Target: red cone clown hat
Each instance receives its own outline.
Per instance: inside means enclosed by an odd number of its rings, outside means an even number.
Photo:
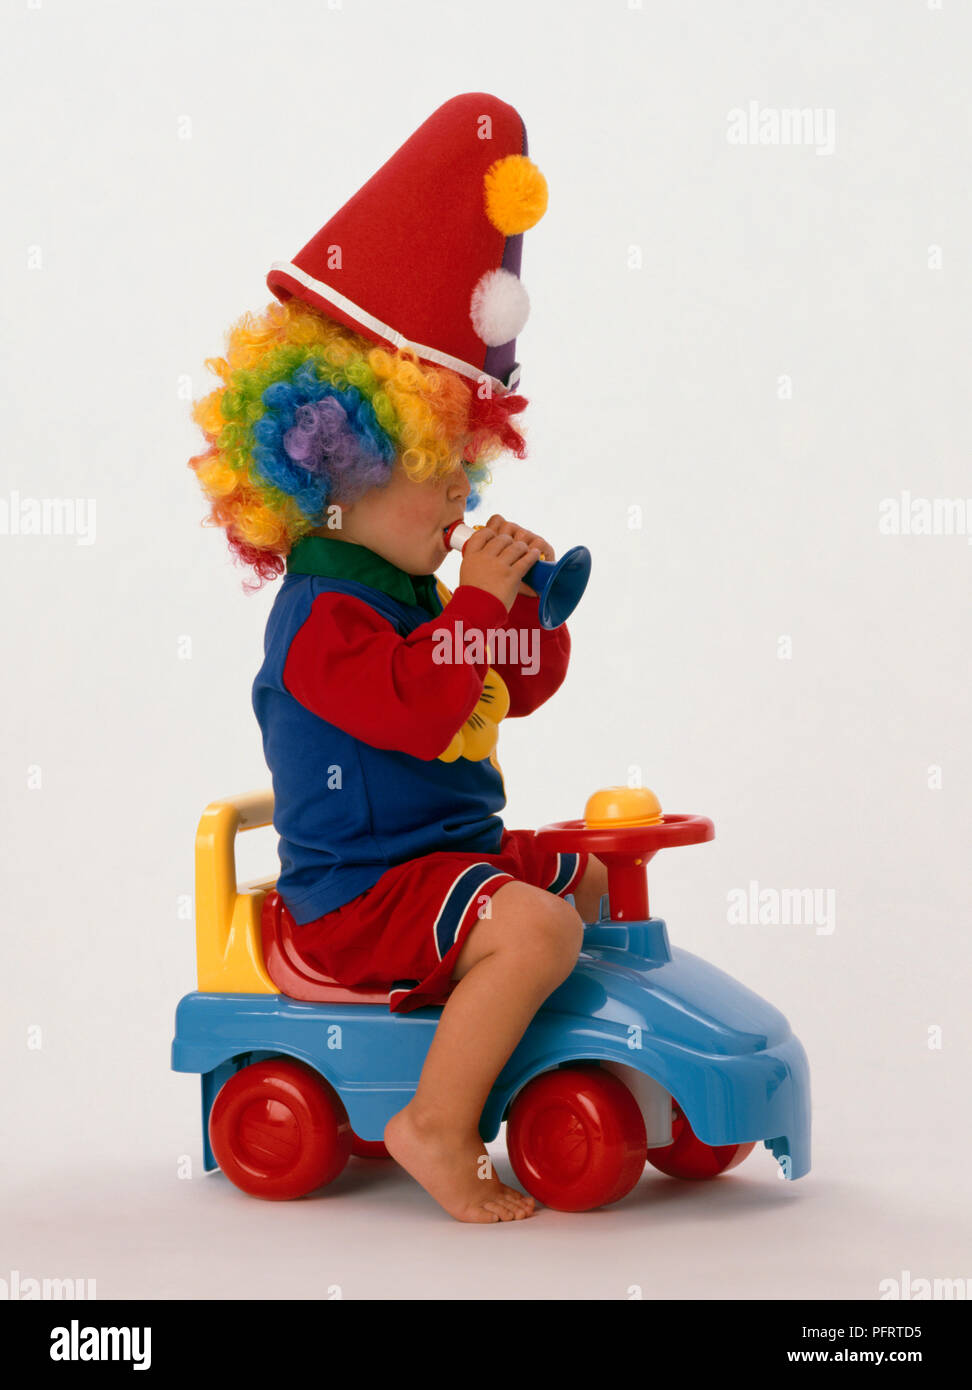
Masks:
[[[548,203],[545,176],[528,157],[525,125],[515,108],[484,92],[455,96],[438,108],[289,262],[274,262],[266,282],[280,301],[293,296],[370,339],[398,349],[410,347],[423,362],[452,369],[472,383],[486,379],[497,396],[514,390],[520,377],[514,342],[529,316],[529,300],[519,277],[523,233],[541,219]]]

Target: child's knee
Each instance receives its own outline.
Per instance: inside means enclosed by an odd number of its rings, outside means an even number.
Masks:
[[[511,881],[500,888],[490,899],[487,909],[469,933],[456,962],[453,979],[459,979],[481,960],[491,956],[508,960],[511,969],[547,980],[551,988],[570,973],[577,959],[583,938],[583,922],[571,905],[546,891],[518,881]]]
[[[583,940],[584,923],[574,907],[563,899],[545,890],[526,884],[518,883],[504,886],[495,896],[497,901],[503,893],[507,895],[503,905],[512,909],[510,931],[503,931],[503,942],[524,961],[529,957],[548,963],[553,968],[563,964],[569,972],[576,960]],[[514,896],[512,889],[518,890]]]

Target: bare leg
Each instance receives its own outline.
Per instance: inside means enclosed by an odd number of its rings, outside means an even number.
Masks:
[[[490,1089],[541,1004],[573,969],[582,942],[582,920],[569,904],[544,890],[519,882],[505,883],[491,898],[490,915],[476,924],[460,952],[453,978],[460,981],[445,1004],[413,1099],[388,1122],[383,1135],[390,1154],[452,1215],[462,1221],[482,1223],[520,1219],[533,1215],[535,1201],[502,1183],[492,1174],[478,1124]]]
[[[608,892],[606,866],[595,855],[590,855],[585,871],[579,883],[573,891],[576,908],[583,922],[590,923],[598,920],[601,895]]]

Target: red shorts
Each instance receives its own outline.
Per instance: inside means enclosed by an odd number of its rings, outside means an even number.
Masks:
[[[484,913],[491,895],[509,881],[521,881],[562,896],[576,888],[587,866],[587,852],[557,854],[538,845],[532,829],[504,830],[499,854],[435,852],[390,868],[372,887],[334,911],[294,929],[294,943],[307,960],[346,987],[388,988],[390,1012],[405,1013],[424,1006],[444,1003],[453,986],[452,971],[465,939]]]

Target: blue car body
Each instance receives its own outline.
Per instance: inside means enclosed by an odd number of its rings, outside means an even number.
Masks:
[[[587,926],[583,948],[572,974],[544,1003],[496,1080],[483,1111],[480,1128],[484,1142],[494,1139],[514,1097],[535,1075],[565,1064],[587,1061],[618,1063],[652,1078],[675,1098],[699,1140],[714,1146],[762,1140],[781,1164],[782,1176],[794,1181],[810,1170],[810,1085],[806,1053],[780,1012],[719,969],[684,950],[670,947],[665,923],[657,918],[624,924],[606,921]],[[208,1139],[208,1115],[220,1087],[240,1066],[282,1054],[306,1063],[324,1077],[341,1097],[354,1132],[364,1140],[381,1140],[386,1122],[412,1097],[441,1012],[441,1005],[393,1015],[385,1005],[306,1003],[280,995],[192,993],[178,1004],[172,1069],[201,1074],[205,1169],[217,1167]]]

